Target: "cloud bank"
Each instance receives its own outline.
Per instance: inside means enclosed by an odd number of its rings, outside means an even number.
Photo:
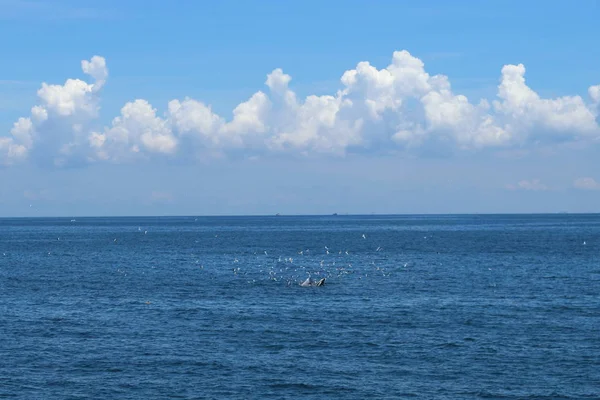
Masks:
[[[29,116],[19,118],[8,135],[0,136],[0,165],[9,166],[30,160],[46,165],[62,166],[80,163],[111,162],[132,162],[157,158],[195,159],[241,153],[248,157],[268,154],[333,155],[340,156],[350,153],[426,152],[432,149],[450,152],[479,150],[486,148],[521,148],[534,145],[593,140],[600,137],[600,85],[589,87],[587,101],[577,95],[545,99],[526,85],[524,65],[506,65],[502,67],[496,100],[474,102],[452,90],[448,77],[428,74],[423,62],[406,51],[396,51],[386,69],[378,69],[367,62],[361,62],[340,76],[341,89],[332,95],[310,96],[300,100],[290,86],[292,78],[277,68],[267,75],[265,91],[258,91],[235,108],[229,118],[217,115],[207,103],[190,98],[176,99],[169,102],[163,114],[146,100],[137,99],[125,104],[109,126],[99,125],[100,94],[109,76],[105,58],[98,56],[82,61],[81,66],[89,81],[68,78],[63,85],[43,83],[38,92],[39,104],[32,108]]]
[[[538,191],[546,191],[551,189],[548,186],[540,181],[540,179],[533,179],[531,180],[523,180],[519,181],[515,186],[511,184],[506,186],[506,189],[511,190],[515,190]]]
[[[594,178],[588,177],[582,177],[574,180],[573,185],[575,188],[583,190],[600,190],[600,182],[597,182]]]

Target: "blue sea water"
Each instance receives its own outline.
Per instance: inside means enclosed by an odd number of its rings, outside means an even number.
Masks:
[[[31,399],[369,399],[600,399],[600,215],[546,215],[342,216],[290,217],[53,218],[0,220],[0,398]],[[300,287],[308,276],[327,279],[323,287]]]

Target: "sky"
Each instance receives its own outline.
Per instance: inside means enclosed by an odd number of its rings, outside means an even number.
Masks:
[[[187,1],[0,0],[0,191],[0,217],[67,216],[182,215],[363,214],[512,213],[600,212],[600,23],[600,1],[397,1]]]

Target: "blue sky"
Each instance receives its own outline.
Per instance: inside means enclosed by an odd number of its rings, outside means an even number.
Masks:
[[[498,2],[447,1],[310,1],[294,2],[34,1],[0,0],[0,33],[2,37],[0,75],[0,216],[160,215],[373,213],[600,212],[600,125],[600,53],[597,49],[599,1]]]

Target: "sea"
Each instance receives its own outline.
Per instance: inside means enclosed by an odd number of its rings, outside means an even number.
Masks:
[[[328,216],[9,218],[0,219],[0,398],[15,399],[600,399],[600,215],[551,214],[547,215],[332,215]],[[309,278],[313,283],[325,277],[325,285],[300,286]]]

